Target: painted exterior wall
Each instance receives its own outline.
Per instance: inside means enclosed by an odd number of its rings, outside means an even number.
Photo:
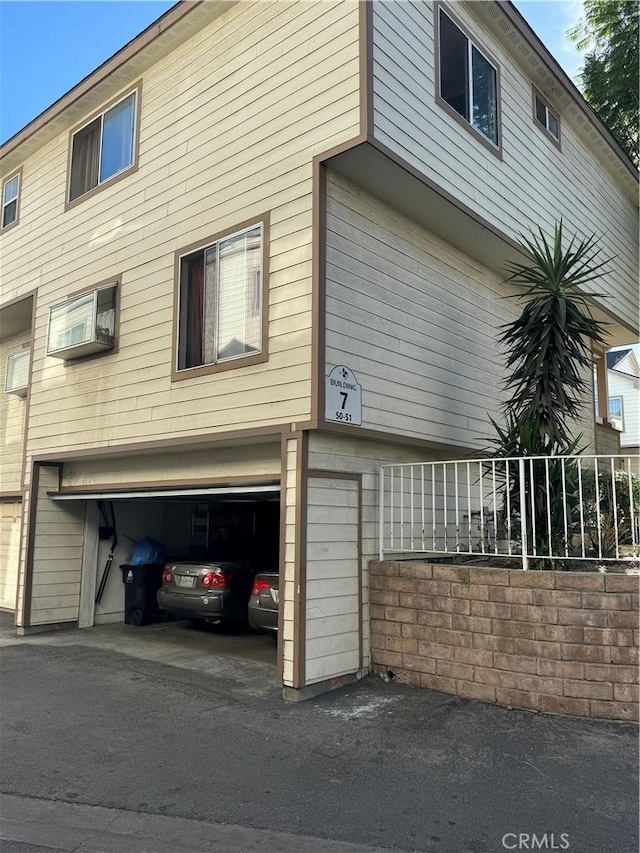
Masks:
[[[19,552],[22,507],[20,500],[1,500],[0,505],[0,609],[15,610],[17,595]]]
[[[361,595],[362,611],[363,669],[370,666],[369,625],[369,595],[368,562],[377,558],[379,547],[378,533],[379,511],[379,468],[382,463],[429,461],[429,456],[424,449],[379,441],[359,439],[355,430],[353,436],[312,433],[309,438],[308,464],[310,469],[359,475],[361,494]],[[314,654],[323,661],[323,671],[328,678],[344,673],[345,659],[338,644],[335,648],[330,636],[322,643],[314,645]],[[333,569],[329,564],[329,555],[325,556],[314,546],[310,555],[315,558],[312,577],[332,576]],[[352,613],[353,589],[349,584],[336,585],[336,589],[340,589],[342,601],[334,612]],[[322,516],[322,492],[309,494],[317,509],[310,510],[309,521],[317,524],[317,519]],[[344,547],[348,576],[352,573],[351,565],[350,534],[346,533]],[[312,678],[317,665],[309,661],[307,677]],[[336,479],[335,488],[342,488],[348,481]],[[348,636],[352,631],[352,625],[348,622],[343,633]],[[331,531],[325,531],[320,544],[328,539]],[[336,499],[349,501],[349,492]],[[438,459],[438,454],[431,454],[430,459]],[[356,659],[353,655],[348,661],[353,664]],[[334,483],[333,479],[324,482]]]
[[[486,450],[492,431],[488,415],[496,418],[502,399],[503,355],[496,341],[501,325],[514,319],[520,311],[515,301],[505,298],[514,292],[493,273],[334,172],[329,174],[327,207],[326,372],[339,363],[351,367],[362,386],[362,426],[476,450]],[[588,445],[593,441],[592,405],[588,404],[579,427]]]
[[[634,322],[638,315],[637,183],[629,176],[626,189],[616,181],[560,111],[562,151],[557,148],[534,123],[532,115],[532,82],[517,61],[473,13],[473,3],[455,2],[448,7],[477,41],[496,61],[500,68],[503,156],[501,161],[436,103],[434,4],[392,1],[373,4],[374,49],[374,136],[444,189],[514,239],[539,226],[550,235],[556,221],[563,217],[566,229],[585,237],[595,234],[602,238],[602,254],[615,259],[607,284],[605,306],[620,317]]]
[[[359,539],[360,535],[359,512],[359,483],[355,480],[336,477],[324,478],[309,476],[307,491],[305,647],[305,679],[307,684],[358,671],[360,667],[360,640]]]
[[[48,498],[47,492],[58,490],[58,469],[51,467],[41,467],[37,494],[34,501],[36,508],[34,531],[33,576],[31,618],[32,626],[65,621],[74,621],[78,619],[84,536],[85,502],[57,503]]]
[[[0,457],[2,461],[0,468],[0,492],[20,492],[22,488],[22,469],[26,407],[26,399],[12,394],[4,393],[8,357],[15,352],[21,351],[30,339],[30,333],[26,331],[18,335],[0,341]]]
[[[142,82],[139,170],[64,211],[68,139],[66,131],[24,163],[20,223],[3,238],[3,275],[6,299],[38,286],[28,454],[227,430],[310,417],[312,156],[357,134],[359,125],[358,60],[358,11],[356,3],[253,3],[236,5],[145,73]],[[171,383],[174,251],[270,211],[269,362]],[[119,352],[69,365],[45,355],[49,308],[77,290],[121,275]],[[128,90],[120,73],[120,92]]]
[[[65,463],[62,476],[62,486],[87,489],[99,485],[106,485],[117,488],[126,485],[166,485],[170,483],[189,485],[214,480],[249,478],[259,475],[272,475],[275,481],[280,478],[280,443],[276,442],[241,447],[211,448],[189,451],[172,449],[165,452],[133,457],[110,457],[97,460],[78,460]]]

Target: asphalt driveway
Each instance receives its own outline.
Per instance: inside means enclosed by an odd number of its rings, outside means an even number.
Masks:
[[[284,704],[264,662],[230,656],[222,669],[213,664],[216,637],[204,645],[201,667],[167,655],[166,648],[140,636],[130,648],[101,645],[88,630],[17,639],[6,630],[1,653],[1,732],[2,850],[30,853],[41,850],[214,851],[355,851],[393,849],[455,853],[533,849],[533,835],[549,849],[567,849],[574,853],[636,853],[638,846],[637,730],[631,725],[538,716],[371,679],[305,703]]]

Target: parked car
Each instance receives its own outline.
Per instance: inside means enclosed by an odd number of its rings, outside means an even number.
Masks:
[[[269,631],[274,639],[277,637],[278,627],[279,585],[279,574],[266,572],[256,574],[254,580],[248,607],[248,617],[250,626],[256,629]]]
[[[186,617],[195,622],[202,621],[213,624],[246,622],[248,601],[251,591],[256,568],[249,562],[233,561],[190,560],[167,563],[163,572],[162,584],[157,593],[158,606],[162,611]]]

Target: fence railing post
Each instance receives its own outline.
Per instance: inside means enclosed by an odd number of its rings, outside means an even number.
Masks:
[[[384,558],[384,466],[380,466],[380,471],[379,513],[379,558],[382,562]]]
[[[525,475],[525,461],[523,457],[518,460],[519,469],[520,489],[520,520],[522,548],[522,566],[523,570],[529,570],[528,544],[527,539],[526,498]]]

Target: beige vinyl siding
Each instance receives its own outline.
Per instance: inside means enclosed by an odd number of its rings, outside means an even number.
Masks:
[[[274,481],[279,481],[281,468],[279,435],[276,442],[237,447],[211,448],[192,450],[181,450],[173,448],[165,452],[133,457],[113,457],[96,460],[79,460],[65,463],[62,476],[62,486],[89,489],[95,486],[110,486],[114,488],[132,485],[164,487],[165,483],[177,484],[182,483],[186,488],[191,482],[202,483],[209,479],[217,481],[245,479],[250,483],[251,477],[272,476]]]
[[[21,502],[17,500],[0,500],[0,609],[15,610],[16,605],[18,574],[19,550],[21,523]]]
[[[564,216],[565,228],[585,238],[593,233],[602,238],[602,255],[616,259],[607,278],[605,307],[630,324],[638,320],[638,287],[637,207],[630,198],[637,194],[637,186],[629,175],[626,189],[608,172],[559,108],[562,125],[562,151],[558,150],[532,120],[532,81],[471,11],[473,4],[452,3],[452,11],[486,50],[490,51],[500,67],[503,159],[499,160],[435,102],[434,4],[391,1],[373,4],[374,38],[374,121],[376,138],[461,201],[511,237],[541,226],[548,235],[553,231],[554,222]]]
[[[77,620],[82,569],[84,532],[85,502],[56,503],[49,498],[47,493],[58,488],[58,472],[56,468],[41,467],[37,498],[33,563],[31,622],[32,626]]]
[[[359,133],[358,12],[357,3],[249,2],[238,4],[151,68],[143,77],[139,170],[63,213],[68,141],[65,132],[25,163],[25,197],[20,219],[31,229],[6,252],[3,271],[18,292],[39,285],[38,311],[35,328],[34,376],[29,453],[130,442],[303,420],[310,416],[311,318],[312,156]],[[270,213],[268,362],[171,383],[174,252],[265,213]],[[70,365],[45,356],[49,308],[69,293],[121,274],[119,352]]]
[[[368,568],[369,561],[378,557],[379,547],[378,533],[379,511],[379,470],[381,464],[432,461],[438,457],[421,449],[403,446],[396,443],[365,440],[357,437],[357,427],[352,436],[336,436],[311,433],[309,441],[309,465],[312,469],[357,474],[361,475],[361,554],[363,645],[363,665],[366,671],[370,664],[369,593]],[[313,671],[307,663],[307,680]],[[341,486],[348,481],[336,479],[336,484]],[[329,540],[330,530],[323,535]]]
[[[338,478],[315,478],[311,475],[308,481],[307,504],[305,671],[307,684],[359,671],[359,562],[358,485],[357,481]]]
[[[287,686],[294,686],[294,636],[295,626],[294,613],[296,593],[295,568],[296,558],[296,519],[298,492],[297,483],[297,470],[300,450],[298,438],[290,438],[285,443],[285,488],[280,512],[284,514],[285,524],[284,551],[284,561],[283,622],[281,630],[281,641],[283,645],[283,683]]]
[[[485,449],[491,430],[488,413],[497,417],[500,394],[502,356],[495,341],[500,325],[515,317],[513,301],[503,298],[510,292],[494,275],[408,219],[333,172],[328,179],[327,225],[326,346],[326,373],[341,363],[352,369],[362,387],[362,426],[468,448]]]
[[[27,331],[8,339],[0,341],[0,492],[20,492],[22,488],[21,478],[24,447],[24,433],[27,402],[25,398],[4,392],[8,357],[12,354],[23,350],[30,340],[30,332]]]

